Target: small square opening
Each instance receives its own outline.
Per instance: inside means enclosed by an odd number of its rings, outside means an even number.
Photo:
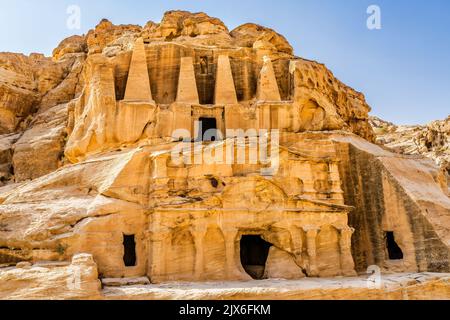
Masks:
[[[220,138],[218,135],[217,121],[216,118],[201,117],[199,120],[199,126],[200,124],[198,140],[208,142],[212,142],[220,140]]]

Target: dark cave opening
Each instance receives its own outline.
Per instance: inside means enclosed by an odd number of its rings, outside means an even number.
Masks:
[[[136,266],[136,248],[135,235],[124,235],[123,243],[124,249],[124,258],[123,256],[124,263],[126,267],[132,267]]]
[[[388,253],[389,260],[402,260],[403,258],[403,253],[401,249],[396,242],[394,232],[386,232],[385,235],[386,241],[386,245]]]
[[[209,118],[203,117],[198,120],[201,124],[201,128],[199,130],[199,136],[200,134],[202,135],[198,137],[200,141],[211,142],[213,142],[219,140],[217,129],[217,122],[216,118]]]
[[[261,236],[255,235],[246,235],[242,236],[240,244],[240,257],[242,265],[244,269],[252,278],[256,280],[260,280],[264,278],[265,269],[270,249],[272,245],[261,238]]]

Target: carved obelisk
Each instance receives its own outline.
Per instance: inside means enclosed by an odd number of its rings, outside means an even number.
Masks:
[[[177,98],[177,102],[181,103],[192,104],[199,104],[199,96],[196,81],[194,68],[193,61],[192,57],[182,57],[181,59],[180,72],[178,84]]]
[[[273,66],[271,59],[265,55],[263,66],[261,70],[259,79],[258,84],[257,100],[264,102],[277,102],[281,101],[281,98],[278,85]]]
[[[127,101],[152,102],[154,103],[152,96],[149,77],[144,43],[142,38],[138,38],[135,43],[134,47],[129,71],[124,100]]]
[[[223,105],[232,104],[236,104],[238,103],[236,91],[232,73],[230,61],[228,56],[224,55],[220,55],[218,58],[218,62],[216,79],[215,92],[215,104]]]

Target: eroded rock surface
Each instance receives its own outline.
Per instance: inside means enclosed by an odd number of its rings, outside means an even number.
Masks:
[[[81,94],[83,87],[83,80],[80,75],[83,68],[87,50],[85,37],[73,36],[63,41],[55,50],[52,58],[37,54],[26,55],[10,53],[0,53],[0,135],[10,134],[19,137],[9,149],[12,151],[9,157],[2,159],[3,168],[9,167],[9,175],[2,174],[4,182],[18,182],[39,177],[57,169],[59,165],[55,165],[55,158],[54,154],[58,152],[57,158],[62,158],[64,146],[64,139],[66,124],[63,118],[67,118],[67,112],[58,106],[66,104]],[[50,140],[54,141],[52,146]],[[33,161],[33,166],[29,160]]]
[[[91,255],[81,254],[73,257],[71,263],[42,263],[33,265],[29,263],[19,263],[16,268],[0,268],[0,300],[61,300],[65,299],[72,300],[77,299],[90,300],[101,299],[101,285],[98,276],[96,265]]]
[[[36,114],[29,127],[14,145],[14,155],[12,158],[12,164],[14,169],[15,181],[19,182],[27,180],[32,180],[50,173],[61,167],[63,159],[67,125],[68,111],[67,104],[62,104]]]
[[[376,117],[371,117],[370,122],[377,136],[377,143],[383,145],[400,153],[416,155],[422,155],[432,159],[446,171],[450,174],[450,117],[444,120],[440,120],[432,122],[424,126],[399,126],[382,120]]]
[[[418,156],[399,155],[374,144],[375,135],[369,123],[369,108],[363,95],[340,82],[324,65],[294,56],[289,42],[273,30],[253,24],[245,24],[230,32],[221,20],[200,13],[173,11],[166,13],[160,23],[148,22],[146,26],[116,25],[105,19],[85,36],[68,37],[55,50],[52,57],[0,54],[0,114],[0,184],[0,278],[1,298],[41,299],[46,291],[50,298],[173,298],[172,293],[163,294],[150,286],[167,282],[247,281],[257,279],[307,281],[313,278],[353,277],[375,264],[385,273],[450,272],[449,244],[450,210],[446,175],[433,162]],[[360,297],[368,292],[359,285],[346,289],[325,281],[308,292],[295,288],[283,298]],[[411,296],[448,298],[448,282],[444,276],[435,282],[430,278],[407,291]],[[280,288],[270,288],[270,295],[238,286],[231,296],[227,289],[217,297],[208,292],[195,298],[273,298]],[[81,289],[61,291],[74,266],[80,266],[84,278]],[[401,299],[400,290],[375,292],[369,297]],[[224,136],[208,139],[198,127],[199,123]],[[115,287],[99,292],[99,278]],[[241,154],[249,155],[242,164],[227,156]],[[268,159],[251,158],[266,146]],[[442,144],[442,135],[431,135],[432,145]],[[245,131],[241,140],[229,129]],[[38,266],[43,260],[59,264]],[[183,151],[181,163],[174,150]],[[258,148],[254,138],[262,142]]]

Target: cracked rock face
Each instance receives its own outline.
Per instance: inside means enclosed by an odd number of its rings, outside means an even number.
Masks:
[[[0,54],[0,289],[0,298],[41,299],[45,291],[55,298],[128,298],[110,288],[100,290],[98,278],[113,286],[141,284],[145,292],[128,291],[129,296],[166,297],[148,287],[166,282],[247,281],[253,279],[285,279],[308,282],[312,278],[353,277],[375,264],[385,273],[449,272],[450,203],[445,172],[426,158],[400,154],[374,144],[375,134],[369,122],[370,109],[363,95],[342,83],[322,64],[294,56],[290,43],[274,30],[254,24],[245,24],[230,32],[222,21],[202,13],[168,11],[160,23],[148,22],[145,26],[117,25],[104,19],[85,36],[73,36],[61,42],[50,59],[40,55]],[[437,155],[448,147],[448,125],[437,123],[412,131],[411,140],[417,142],[417,153]],[[248,137],[241,142],[232,135],[193,144],[196,137],[205,133],[197,127],[198,122],[214,130],[243,129]],[[226,157],[243,151],[250,156],[268,146],[272,158],[240,163]],[[59,290],[74,268],[82,268],[81,287],[63,292]],[[444,293],[449,284],[445,277],[438,286],[424,285],[425,297]],[[313,284],[310,295],[294,290],[290,297],[329,297]],[[277,130],[279,136],[272,135],[257,148],[250,140],[255,134],[264,139],[264,131]],[[342,289],[346,297],[360,297],[365,290]],[[186,147],[182,162],[175,162],[173,151]],[[391,124],[385,130],[394,135],[401,131]],[[376,134],[383,124],[374,118]],[[201,160],[215,158],[216,162],[194,161],[200,154]],[[400,296],[378,293],[373,298]],[[265,296],[253,290],[250,297]]]
[[[398,126],[375,117],[371,117],[370,122],[377,136],[377,142],[400,153],[425,156],[433,160],[445,171],[450,175],[450,117],[444,120],[440,120],[432,122],[424,126]]]

